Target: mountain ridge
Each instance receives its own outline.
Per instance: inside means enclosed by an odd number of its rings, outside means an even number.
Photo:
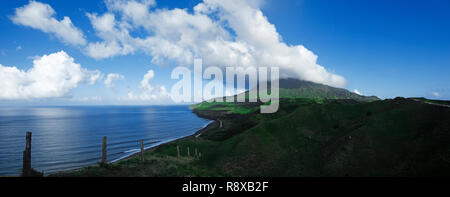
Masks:
[[[282,99],[287,99],[285,98],[294,99],[303,98],[316,100],[314,101],[321,103],[325,100],[334,100],[338,99],[343,100],[353,100],[361,102],[369,102],[381,100],[376,96],[366,96],[357,94],[343,88],[338,88],[330,86],[309,81],[291,78],[279,79],[279,98]],[[243,95],[241,94],[245,94],[246,101],[250,97],[250,93],[260,88],[258,83],[257,87],[239,94],[232,96],[223,97],[225,101],[229,97],[238,97]],[[271,85],[270,81],[266,83],[269,90],[271,89]],[[208,100],[211,101],[212,99]]]

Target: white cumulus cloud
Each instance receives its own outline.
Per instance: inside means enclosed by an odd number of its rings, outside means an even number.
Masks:
[[[71,101],[80,102],[102,102],[103,100],[104,99],[100,96],[95,96],[91,97],[86,97],[76,98],[72,98]]]
[[[83,45],[87,43],[82,32],[74,26],[70,18],[66,16],[61,20],[55,18],[56,13],[50,5],[42,3],[35,1],[30,1],[29,4],[22,7],[16,8],[14,15],[10,17],[15,24],[29,27],[40,30],[46,33],[51,33],[64,42],[75,45]]]
[[[270,23],[259,7],[261,1],[255,0],[246,1],[238,0],[205,0],[194,7],[194,11],[190,12],[186,9],[154,9],[155,2],[151,0],[106,0],[107,12],[102,15],[94,13],[88,15],[95,30],[102,41],[89,44],[85,50],[86,54],[97,59],[106,58],[118,55],[127,55],[139,50],[147,53],[153,57],[152,61],[156,63],[162,63],[168,60],[177,62],[182,65],[192,65],[194,57],[202,58],[205,66],[244,66],[249,67],[270,66],[280,66],[280,74],[282,78],[292,77],[338,87],[346,86],[346,81],[344,77],[333,73],[317,63],[317,56],[302,45],[293,45],[283,42],[280,35],[277,31],[275,25]],[[145,30],[145,36],[133,37],[130,32]]]
[[[156,103],[166,103],[171,101],[170,98],[170,94],[167,90],[165,86],[154,86],[150,84],[150,82],[155,76],[154,72],[153,70],[149,70],[143,77],[142,81],[141,82],[139,90],[136,92],[129,91],[127,96],[128,97],[123,100],[134,101],[143,101],[147,102],[150,101]]]
[[[363,94],[361,93],[356,89],[355,88],[353,92],[356,94],[361,95]]]
[[[116,20],[115,15],[108,13],[100,16],[97,14],[87,14],[87,15],[91,22],[93,27],[96,31],[97,35],[104,40],[100,42],[89,43],[85,50],[86,54],[96,59],[101,59],[111,57],[117,55],[126,55],[132,53],[136,50],[134,44],[133,38],[129,34],[129,30],[125,26],[119,27]]]
[[[123,75],[115,73],[111,73],[109,74],[108,74],[106,79],[105,79],[104,83],[108,88],[112,88],[114,87],[114,83],[112,82],[115,80],[122,80],[126,78]]]
[[[74,62],[74,59],[65,52],[63,51],[36,58],[33,62],[33,67],[27,70],[21,70],[16,67],[9,67],[0,65],[0,99],[5,100],[24,99],[47,98],[67,97],[70,91],[82,83],[94,83],[99,80],[101,75],[100,71],[91,71],[81,67],[81,65]]]
[[[156,4],[155,0],[142,0],[138,1],[134,0],[105,0],[105,2],[109,10],[115,12],[123,13],[122,17],[123,17],[124,21],[128,21],[132,23],[132,25],[139,26],[146,26],[148,23],[147,18],[148,20],[149,14],[149,8],[155,5],[157,5]]]

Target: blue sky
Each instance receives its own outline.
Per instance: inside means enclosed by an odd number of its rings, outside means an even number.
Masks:
[[[17,14],[15,9],[31,4],[28,0],[0,1],[0,26],[2,33],[0,40],[0,64],[4,67],[14,67],[25,72],[33,66],[33,60],[39,59],[45,62],[42,57],[46,55],[57,58],[56,52],[63,51],[85,70],[101,72],[103,77],[94,83],[89,83],[84,80],[71,83],[56,92],[50,92],[39,97],[35,94],[19,92],[14,96],[0,95],[0,105],[19,105],[132,104],[165,104],[163,97],[158,97],[163,86],[170,91],[171,86],[178,81],[169,78],[174,66],[189,64],[185,59],[170,56],[177,51],[160,51],[166,40],[184,50],[179,56],[207,58],[205,64],[226,63],[220,55],[205,57],[209,54],[188,44],[180,44],[174,36],[158,35],[165,30],[174,30],[162,24],[147,26],[146,22],[159,19],[166,14],[190,25],[177,27],[178,34],[182,34],[181,28],[187,28],[185,32],[194,31],[196,42],[207,43],[214,42],[203,37],[214,36],[222,36],[229,43],[237,43],[249,48],[263,46],[261,50],[250,54],[252,58],[258,59],[261,53],[271,53],[270,49],[280,47],[287,52],[278,55],[283,56],[289,54],[288,58],[294,62],[310,60],[311,56],[304,56],[296,53],[297,46],[302,45],[317,56],[317,62],[304,66],[298,62],[298,68],[288,68],[285,73],[295,73],[293,77],[304,78],[334,86],[343,87],[351,91],[357,90],[365,95],[374,95],[384,98],[421,96],[436,99],[450,99],[450,11],[450,1],[417,1],[358,0],[335,1],[315,0],[251,1],[238,7],[207,2],[205,4],[213,14],[202,10],[203,16],[195,16],[193,7],[203,2],[190,0],[176,1],[144,1],[138,0],[136,5],[147,5],[146,20],[131,18],[125,19],[127,12],[114,6],[117,2],[124,6],[125,1],[61,1],[41,0],[39,5],[48,5],[56,13],[50,17],[59,23],[66,16],[70,18],[73,28],[81,32],[84,42],[75,43],[66,40],[51,30],[52,24],[41,26],[27,23],[26,18],[17,17],[15,23],[13,19]],[[102,29],[94,27],[93,22],[108,14],[114,15],[119,31],[119,24],[126,24],[132,26],[125,29],[129,34],[125,42],[119,36],[101,35]],[[255,27],[262,31],[261,38],[279,36],[280,40],[272,42],[258,40],[246,34],[252,30],[241,26],[248,24],[240,22],[238,17],[255,15],[260,10],[266,19],[267,24]],[[121,48],[106,57],[99,57],[86,51],[92,43],[119,43]],[[201,32],[201,27],[195,29],[188,26],[203,20],[205,16],[214,23],[218,33]],[[113,89],[106,87],[104,81],[111,72],[124,76],[124,80],[115,80]],[[159,46],[155,49],[150,46],[138,46],[134,39],[151,37],[159,38],[148,42]],[[143,78],[150,69],[155,73],[150,82],[152,88],[148,89],[141,85]],[[327,70],[310,76],[303,74],[320,65]],[[10,78],[20,85],[10,87],[21,87],[28,78]],[[172,11],[176,8],[187,9],[180,15]],[[133,48],[133,52],[127,52],[123,46],[129,45]],[[241,15],[232,15],[233,8],[238,10]],[[130,93],[138,96],[128,100]],[[220,30],[227,30],[226,36],[221,34]],[[258,63],[275,62],[254,60]],[[155,100],[147,97],[157,95]],[[248,23],[249,27],[259,24]],[[232,62],[241,62],[240,58]],[[89,17],[88,13],[97,15]],[[271,29],[271,24],[276,30]]]

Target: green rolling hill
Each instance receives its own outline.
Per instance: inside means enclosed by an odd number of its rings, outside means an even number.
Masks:
[[[279,98],[285,100],[290,99],[294,101],[297,99],[304,99],[311,100],[317,103],[322,103],[326,100],[337,100],[341,99],[346,100],[353,100],[357,102],[370,102],[380,100],[377,96],[364,96],[353,93],[345,89],[328,86],[307,81],[300,80],[289,78],[291,79],[280,79],[279,84]],[[232,113],[243,114],[247,114],[259,111],[259,106],[264,103],[252,103],[244,102],[246,103],[234,102],[236,103],[225,102],[227,98],[223,97],[223,102],[211,102],[212,100],[207,101],[191,106],[192,109],[201,110],[224,111],[228,111]],[[253,89],[240,94],[244,94],[247,102],[250,96],[250,91],[254,91],[257,89]],[[238,96],[234,96],[236,100]]]

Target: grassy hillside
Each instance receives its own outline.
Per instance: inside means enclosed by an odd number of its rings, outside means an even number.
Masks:
[[[191,137],[164,145],[146,153],[146,164],[140,164],[137,157],[104,167],[92,167],[68,174],[57,174],[57,176],[450,176],[450,108],[432,105],[411,99],[397,98],[367,103],[350,100],[325,100],[321,104],[312,99],[282,99],[279,112],[272,114],[243,114],[223,113],[218,116],[224,126],[220,127],[218,122],[199,137]],[[199,115],[208,116],[219,113],[213,110],[197,109]],[[176,147],[181,147],[182,155],[178,159]],[[195,148],[202,156],[193,157]],[[191,157],[187,157],[187,146],[191,151]]]
[[[216,168],[221,171],[234,176],[431,176],[450,175],[450,109],[432,106],[406,99],[399,99],[366,103],[351,104],[337,101],[333,101],[322,104],[315,104],[301,105],[291,112],[278,118],[262,121],[254,127],[223,142],[212,151],[206,154],[209,159],[202,162],[205,167]]]

